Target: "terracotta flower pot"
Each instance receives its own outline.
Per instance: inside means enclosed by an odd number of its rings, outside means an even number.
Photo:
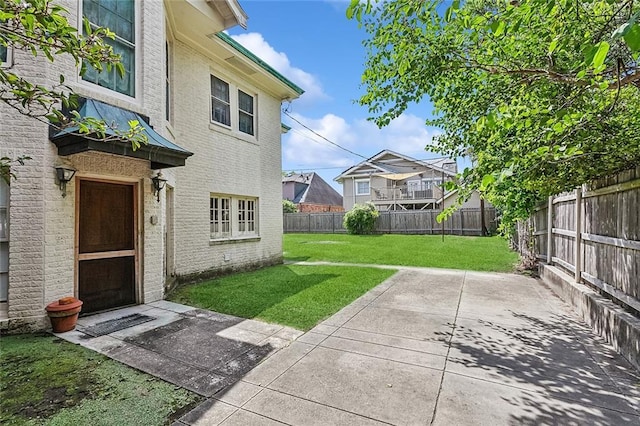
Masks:
[[[79,313],[83,302],[73,297],[64,297],[47,305],[46,310],[50,319],[54,333],[60,333],[69,331],[75,328]]]

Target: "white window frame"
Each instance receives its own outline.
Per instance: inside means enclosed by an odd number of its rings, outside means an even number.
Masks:
[[[370,179],[355,179],[354,182],[354,191],[356,196],[370,195],[371,192]],[[367,191],[365,192],[360,192],[359,182],[360,183],[366,183],[367,185]]]
[[[249,88],[241,86],[233,82],[233,80],[211,69],[210,74],[210,89],[212,89],[211,84],[212,78],[217,78],[228,85],[229,93],[229,103],[228,101],[230,116],[230,125],[214,120],[213,115],[214,111],[213,106],[213,94],[211,93],[209,116],[210,124],[210,128],[215,130],[217,125],[218,126],[229,131],[239,138],[255,143],[257,139],[258,127],[258,95],[255,90],[250,90]],[[240,130],[240,115],[243,114],[251,116],[253,121],[253,132],[250,133]],[[252,98],[252,102],[253,112],[251,113],[240,109],[239,100],[240,92]],[[225,101],[218,98],[214,98],[220,101]]]
[[[223,240],[229,240],[251,238],[255,238],[259,237],[258,208],[260,200],[256,197],[252,197],[214,193],[210,193],[210,241]],[[224,208],[228,205],[228,209]]]
[[[240,89],[237,90],[238,102],[238,131],[247,134],[251,136],[255,136],[255,129],[256,125],[255,118],[255,96],[252,95]],[[251,98],[251,107],[252,111],[251,112],[243,110],[240,105],[240,99],[241,93]],[[240,120],[243,115],[247,116],[251,118],[251,132],[244,131],[240,127]]]
[[[232,87],[230,83],[226,80],[215,75],[211,74],[210,79],[211,102],[210,119],[211,123],[222,126],[226,128],[231,128],[233,123],[232,92]],[[228,115],[227,120],[229,124],[225,122],[216,120],[214,118],[214,113],[215,109],[213,105],[214,101],[219,102],[226,105],[228,109]],[[227,100],[214,96],[213,89],[213,80],[216,79],[227,85],[227,90],[228,100]]]
[[[256,223],[257,201],[255,198],[237,198],[236,203],[237,203],[238,229],[238,235],[256,235],[257,231]]]
[[[141,39],[141,18],[142,14],[140,1],[133,0],[134,6],[134,58],[134,75],[133,79],[134,89],[134,94],[133,96],[119,92],[115,90],[84,79],[78,73],[77,78],[78,83],[82,85],[88,86],[94,91],[130,102],[139,100],[142,95],[142,89],[141,74],[142,67],[141,48],[142,44]],[[81,0],[78,3],[78,22],[82,23],[84,18],[83,1]],[[82,24],[79,24],[78,31],[82,33],[84,29]]]
[[[212,194],[210,197],[210,239],[227,238],[232,235],[232,199],[228,196],[217,194]]]
[[[8,68],[11,67],[12,63],[12,49],[9,45],[6,48],[6,57],[4,61],[0,61],[0,66],[4,68]]]

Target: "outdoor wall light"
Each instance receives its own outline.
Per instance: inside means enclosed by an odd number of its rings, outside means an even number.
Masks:
[[[55,167],[56,171],[56,175],[59,185],[59,187],[62,192],[62,197],[66,197],[66,184],[72,179],[76,172],[76,170],[74,169],[61,166],[57,166],[59,167]]]
[[[151,178],[153,187],[154,193],[157,197],[157,202],[161,201],[160,200],[160,192],[165,186],[167,180],[162,177],[162,174],[159,170],[158,174]]]

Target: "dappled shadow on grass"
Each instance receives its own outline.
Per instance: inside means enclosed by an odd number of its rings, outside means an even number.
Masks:
[[[333,274],[299,274],[295,272],[288,266],[278,266],[248,273],[243,273],[197,284],[186,286],[177,293],[174,300],[214,311],[247,318],[254,318],[270,308],[299,293],[340,275]],[[275,274],[272,268],[277,268]]]
[[[562,424],[587,424],[594,425],[638,423],[638,413],[630,402],[638,397],[616,383],[616,379],[597,356],[592,348],[587,348],[576,334],[576,330],[586,334],[584,326],[565,316],[553,315],[545,320],[530,316],[513,313],[513,318],[518,325],[506,325],[480,320],[471,325],[457,325],[451,343],[450,369],[456,373],[506,386],[495,386],[496,400],[516,407],[509,419],[509,424],[519,425]],[[612,362],[622,366],[617,371],[627,371],[618,379],[627,381],[638,380],[633,369],[622,357],[618,356]],[[449,341],[450,335],[441,335],[442,340]],[[505,387],[518,387],[519,392]],[[611,356],[607,362],[610,367],[612,361]]]
[[[320,321],[348,304],[390,276],[394,271],[375,268],[338,266],[332,265],[292,265],[275,266],[247,273],[239,273],[203,283],[185,286],[171,296],[172,301],[213,311],[246,318],[258,318],[268,322],[273,322],[307,331]]]

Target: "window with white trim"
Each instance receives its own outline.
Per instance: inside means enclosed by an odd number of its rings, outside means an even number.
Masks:
[[[0,46],[0,66],[5,67],[10,67],[12,64],[12,49],[8,47],[1,45]]]
[[[250,135],[254,135],[254,101],[253,96],[246,93],[241,90],[238,90],[238,100],[239,122],[239,131]]]
[[[9,204],[9,185],[2,179],[0,179],[0,302],[6,302],[8,298],[8,283],[9,261],[9,214],[8,210]]]
[[[256,229],[255,226],[255,218],[256,204],[254,199],[238,199],[238,232],[241,234],[255,234]]]
[[[212,121],[227,126],[231,126],[230,109],[230,96],[229,83],[226,82],[212,75],[211,78],[211,103]]]
[[[101,72],[86,63],[86,70],[82,79],[129,96],[135,96],[135,4],[134,0],[83,0],[83,16],[88,19],[92,27],[106,27],[115,33],[115,40],[105,38],[104,42],[112,46],[114,53],[120,55],[125,73],[122,77],[114,66],[109,71],[105,66]]]
[[[231,198],[224,196],[211,196],[210,201],[210,235],[212,239],[219,238],[223,238],[231,236],[231,218],[230,214],[231,208]]]
[[[256,95],[240,89],[231,83],[211,74],[211,122],[225,126],[234,131],[255,137],[256,131]]]
[[[238,237],[254,236],[258,236],[257,212],[258,198],[246,197],[222,194],[211,194],[210,199],[210,239],[222,239]]]
[[[359,180],[355,180],[355,185],[356,195],[369,195],[370,193],[370,183],[369,179],[363,179]]]

